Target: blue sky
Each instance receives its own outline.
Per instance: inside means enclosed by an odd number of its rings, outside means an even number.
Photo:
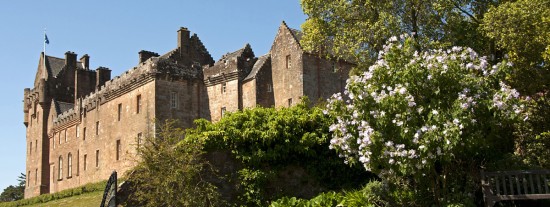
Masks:
[[[204,0],[196,1],[180,0],[136,1],[106,0],[86,1],[64,0],[49,1],[21,0],[14,1],[0,0],[0,60],[1,64],[0,89],[2,100],[0,107],[0,167],[0,191],[9,185],[17,185],[17,176],[25,170],[25,127],[23,123],[23,88],[32,88],[40,54],[43,50],[44,32],[45,27],[50,42],[46,50],[48,55],[64,58],[64,52],[71,51],[77,53],[79,58],[85,54],[90,54],[90,68],[94,69],[100,66],[109,67],[112,71],[112,77],[119,75],[137,64],[139,50],[148,50],[163,54],[176,47],[176,31],[182,26],[197,34],[216,61],[224,54],[237,50],[249,43],[257,56],[266,54],[269,50],[278,28],[283,20],[291,27],[299,29],[306,18],[301,9],[299,0]]]

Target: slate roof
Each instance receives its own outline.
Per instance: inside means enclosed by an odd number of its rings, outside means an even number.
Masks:
[[[46,55],[46,63],[48,70],[49,75],[54,76],[54,77],[58,76],[61,71],[65,65],[65,59],[60,58]],[[77,68],[82,69],[84,69],[83,63],[77,61]]]
[[[59,101],[53,100],[57,114],[60,114],[64,112],[74,108],[74,104],[72,103],[63,102]]]
[[[259,71],[266,63],[270,61],[271,56],[269,53],[259,57],[257,61],[255,63],[251,71],[248,75],[243,81],[249,80],[255,78],[256,75]]]

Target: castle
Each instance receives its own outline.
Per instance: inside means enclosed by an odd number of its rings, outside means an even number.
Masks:
[[[146,136],[155,136],[155,120],[178,119],[183,127],[191,127],[194,119],[203,118],[213,121],[219,120],[225,112],[235,111],[257,106],[270,107],[287,107],[297,104],[303,95],[314,101],[327,98],[334,93],[343,91],[351,64],[344,61],[330,60],[303,50],[300,44],[302,32],[290,28],[283,22],[279,28],[269,53],[257,58],[249,44],[236,51],[224,55],[219,61],[215,62],[197,35],[184,28],[177,30],[177,47],[163,55],[148,51],[140,51],[138,65],[111,80],[111,70],[101,67],[94,70],[89,69],[90,56],[84,54],[78,61],[75,53],[67,52],[64,59],[41,54],[34,82],[34,89],[24,88],[24,123],[26,127],[26,176],[25,198],[59,191],[107,179],[114,169],[121,175],[136,165],[137,150]]]

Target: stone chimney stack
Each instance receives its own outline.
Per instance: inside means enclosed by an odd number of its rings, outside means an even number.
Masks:
[[[178,48],[180,48],[180,52],[183,56],[183,54],[188,54],[189,50],[190,40],[190,32],[187,28],[183,27],[181,27],[178,31]]]
[[[67,51],[65,54],[65,65],[70,67],[72,68],[76,68],[76,62],[77,64],[76,57],[77,59],[77,54],[73,53],[75,52]]]
[[[105,84],[105,82],[110,80],[111,78],[111,70],[108,68],[104,67],[100,67],[96,69],[96,88],[98,88]]]
[[[139,63],[145,62],[147,60],[152,57],[158,57],[159,55],[160,54],[156,53],[150,51],[142,50],[138,53],[139,55]]]
[[[80,60],[83,64],[84,65],[84,69],[89,69],[89,64],[90,56],[87,54],[83,55],[80,59]]]

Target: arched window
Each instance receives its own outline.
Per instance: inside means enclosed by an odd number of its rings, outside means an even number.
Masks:
[[[70,152],[68,155],[68,173],[67,177],[70,178],[72,177],[72,155]]]
[[[63,177],[63,160],[62,156],[59,156],[58,174],[58,180],[61,180]]]

